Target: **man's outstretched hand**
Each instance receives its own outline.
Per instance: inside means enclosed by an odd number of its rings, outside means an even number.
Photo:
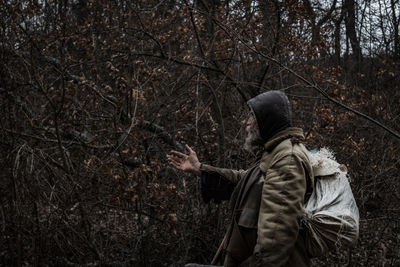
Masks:
[[[177,169],[187,172],[191,172],[199,176],[201,175],[201,173],[200,168],[201,164],[199,161],[195,151],[191,149],[187,144],[186,148],[189,152],[189,154],[184,154],[180,152],[172,150],[171,153],[173,155],[167,155],[167,157],[169,164],[170,164]]]

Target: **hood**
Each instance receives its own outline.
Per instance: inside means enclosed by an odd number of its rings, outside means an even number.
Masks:
[[[292,126],[291,112],[291,108],[290,103],[287,97],[284,93],[280,91],[275,90],[263,93],[249,100],[247,103],[251,109],[254,113],[257,121],[261,136],[264,142],[268,141],[272,137],[279,132],[283,130]]]

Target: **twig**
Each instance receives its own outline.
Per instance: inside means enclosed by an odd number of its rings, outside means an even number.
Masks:
[[[176,148],[181,151],[183,151],[185,150],[182,144],[175,140],[162,126],[152,123],[149,121],[143,120],[142,123],[144,129],[157,134],[168,144]]]

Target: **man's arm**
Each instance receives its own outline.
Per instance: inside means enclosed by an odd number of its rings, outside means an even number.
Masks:
[[[235,170],[223,168],[214,167],[209,165],[203,164],[202,163],[200,169],[203,173],[204,172],[211,174],[214,174],[218,175],[227,180],[231,183],[235,185],[239,182],[242,177],[248,172],[244,170]]]
[[[251,261],[251,266],[280,266],[286,263],[295,244],[298,235],[304,200],[304,196],[306,189],[306,184],[305,171],[303,167],[301,159],[292,154],[284,157],[273,164],[266,174],[262,194],[258,224],[258,236],[257,241]]]
[[[234,170],[214,167],[209,165],[203,164],[199,162],[196,152],[192,148],[187,145],[185,146],[189,153],[185,154],[177,151],[171,151],[171,155],[167,155],[168,162],[177,169],[195,174],[198,176],[201,176],[203,171],[204,172],[212,174],[216,174],[222,177],[232,183],[235,184],[245,175],[246,171],[242,170]]]
[[[239,171],[215,167],[205,164],[201,164],[197,157],[196,152],[187,145],[185,146],[189,153],[185,154],[177,151],[171,151],[171,155],[167,155],[168,162],[177,169],[195,174],[201,177],[201,191],[203,199],[206,203],[213,199],[217,202],[229,199],[234,189],[235,184],[246,174],[246,171],[240,170]]]

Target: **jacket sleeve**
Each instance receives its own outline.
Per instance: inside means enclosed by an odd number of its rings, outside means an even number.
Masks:
[[[200,169],[201,171],[201,192],[204,202],[208,203],[212,198],[217,203],[223,200],[228,200],[233,192],[235,185],[243,176],[247,172],[242,170],[239,171],[227,169],[213,167],[208,165],[202,164]]]
[[[258,223],[258,234],[257,241],[251,261],[251,266],[282,266],[287,262],[291,251],[294,247],[299,231],[300,223],[303,207],[306,184],[305,171],[301,159],[295,155],[291,154],[278,159],[268,170],[265,178],[262,193]]]
[[[219,168],[204,164],[202,164],[200,170],[203,172],[216,174],[227,180],[231,183],[235,185],[239,182],[242,177],[244,177],[247,172],[248,171],[242,170],[236,170],[221,168]]]

